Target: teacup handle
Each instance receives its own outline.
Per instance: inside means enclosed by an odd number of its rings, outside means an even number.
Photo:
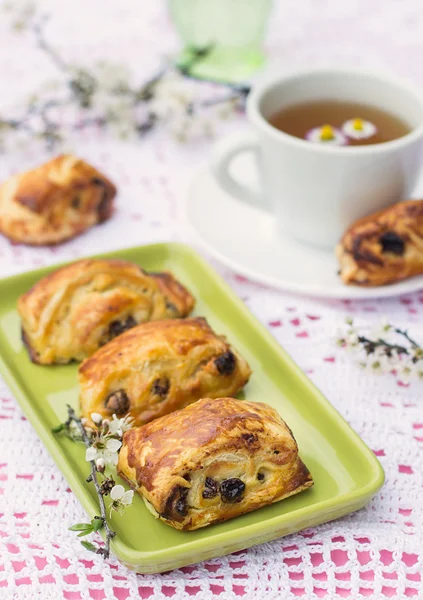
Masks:
[[[212,151],[211,164],[213,172],[219,184],[224,190],[238,199],[257,208],[268,211],[269,209],[265,204],[264,198],[261,192],[256,192],[239,182],[230,174],[229,170],[231,163],[236,156],[245,152],[250,152],[254,154],[258,171],[258,156],[259,150],[257,138],[252,132],[243,132],[230,135],[217,142]]]

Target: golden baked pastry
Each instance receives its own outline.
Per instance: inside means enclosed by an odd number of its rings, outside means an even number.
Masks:
[[[384,285],[423,273],[423,200],[417,201],[412,200],[398,203],[378,212],[357,221],[346,231],[336,251],[340,264],[340,274],[344,283],[366,286],[373,286]]]
[[[43,278],[31,289],[18,299],[18,310],[22,319],[23,339],[34,362],[42,364],[67,363],[73,360],[82,360],[92,354],[101,346],[130,328],[145,321],[186,316],[191,312],[195,302],[190,293],[169,273],[147,273],[135,264],[121,260],[88,259],[79,261],[64,267]]]
[[[205,398],[183,409],[125,433],[117,467],[120,476],[143,497],[147,507],[155,516],[176,529],[193,530],[243,514],[293,495],[313,485],[313,480],[307,468],[299,457],[297,444],[290,429],[274,409],[263,403],[241,401],[230,398]]]
[[[135,419],[135,424],[140,425],[181,408],[205,396],[216,397],[236,394],[248,381],[251,371],[245,360],[222,337],[215,334],[204,318],[191,318],[151,322],[137,326],[110,342],[81,364],[79,370],[80,396],[82,415],[88,419],[93,412],[100,413],[103,417],[130,415]]]
[[[111,216],[116,188],[104,175],[82,160],[70,155],[61,155],[30,171],[12,176],[0,186],[0,232],[14,242],[32,245],[48,245],[57,244],[74,237],[96,224],[104,221]]]

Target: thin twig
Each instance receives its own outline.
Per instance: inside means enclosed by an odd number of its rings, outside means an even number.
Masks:
[[[406,330],[402,330],[398,328],[395,328],[394,331],[399,334],[401,335],[411,343],[414,348],[418,348],[419,346],[420,345],[411,338]]]
[[[222,86],[231,90],[238,95],[242,97],[247,97],[251,90],[251,86],[247,85],[248,84],[232,83],[233,82],[217,79],[211,79],[198,76],[193,74],[188,70],[184,69],[186,67],[180,68],[176,65],[177,70],[186,78],[202,82],[206,82]],[[195,65],[191,64],[189,68],[190,69]]]
[[[95,126],[102,127],[107,125],[107,119],[104,117],[99,116],[95,117],[90,117],[83,119],[81,119],[72,126],[72,130],[78,131],[83,129],[89,126]]]
[[[94,460],[89,461],[91,466],[91,473],[90,477],[94,484],[98,497],[100,508],[100,514],[103,521],[103,525],[106,533],[106,544],[104,549],[101,549],[101,553],[105,559],[109,558],[110,552],[110,544],[111,540],[116,534],[109,526],[108,524],[104,499],[97,477],[97,469]],[[86,447],[90,448],[90,440],[80,418],[77,417],[73,408],[69,405],[67,405],[68,411],[68,419],[67,423],[69,423],[73,420],[77,425],[80,431],[82,439]]]
[[[226,103],[234,101],[239,101],[244,99],[238,94],[236,93],[229,93],[227,95],[198,102],[194,102],[188,105],[191,112],[194,112],[199,109],[204,108],[208,108],[222,103]]]
[[[60,56],[52,47],[47,41],[44,35],[44,27],[47,22],[49,18],[47,15],[42,15],[37,23],[37,21],[33,21],[32,27],[38,47],[45,52],[45,53],[59,69],[62,69],[67,72],[69,68],[67,64]]]

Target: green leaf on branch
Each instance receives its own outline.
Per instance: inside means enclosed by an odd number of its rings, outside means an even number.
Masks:
[[[86,530],[80,532],[77,537],[82,537],[90,534],[94,531],[91,525],[90,528]]]
[[[96,553],[97,551],[97,547],[96,549],[95,545],[90,542],[86,541],[81,541],[82,546],[89,551]]]
[[[104,525],[103,518],[97,516],[93,518],[91,522],[92,523],[93,531],[96,532],[100,530],[103,526]]]
[[[55,427],[54,427],[51,429],[52,433],[58,433],[65,429],[66,427],[67,426],[63,423],[60,423],[60,424]]]
[[[71,531],[84,531],[88,529],[92,529],[92,524],[90,523],[79,523],[67,528]]]

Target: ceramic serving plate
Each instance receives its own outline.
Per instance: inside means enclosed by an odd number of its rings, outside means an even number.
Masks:
[[[382,468],[373,454],[259,322],[251,315],[245,306],[202,258],[188,247],[176,244],[156,244],[102,255],[130,260],[149,270],[172,270],[197,298],[196,315],[205,315],[216,331],[227,336],[250,363],[254,373],[240,398],[265,402],[276,408],[293,430],[299,445],[301,456],[313,475],[315,485],[312,489],[270,506],[227,522],[192,532],[177,531],[155,519],[147,510],[138,495],[123,516],[114,515],[111,523],[118,535],[112,542],[112,551],[124,565],[141,573],[161,572],[242,549],[331,520],[356,510],[365,505],[381,486],[384,479]],[[41,367],[31,363],[21,342],[19,318],[16,309],[17,298],[43,276],[55,269],[51,267],[0,280],[0,370],[29,420],[48,449],[90,518],[99,512],[93,486],[84,482],[89,470],[83,445],[51,432],[51,428],[66,419],[66,403],[78,408],[77,365]]]

